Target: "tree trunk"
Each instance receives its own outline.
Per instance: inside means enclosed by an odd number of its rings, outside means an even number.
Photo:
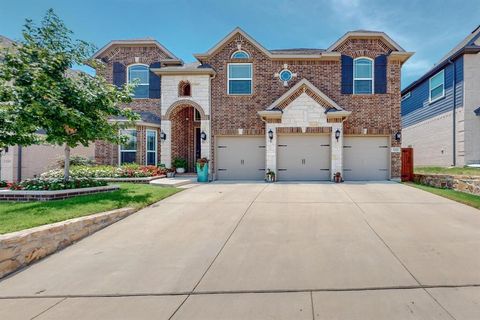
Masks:
[[[69,180],[70,176],[69,169],[70,171],[70,147],[66,144],[65,143],[64,156],[64,180],[67,181]]]

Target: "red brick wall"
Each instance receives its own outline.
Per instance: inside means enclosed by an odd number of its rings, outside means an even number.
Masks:
[[[200,127],[200,121],[194,121],[194,108],[189,106],[178,106],[173,112],[170,118],[172,125],[172,162],[176,157],[186,159],[188,163],[187,172],[194,172],[194,165],[196,161],[195,156],[195,128]]]
[[[157,47],[152,45],[124,46],[115,45],[105,52],[99,57],[104,63],[103,68],[97,70],[97,74],[102,75],[109,83],[113,83],[113,62],[119,62],[126,66],[136,63],[141,63],[149,65],[162,59],[169,58],[166,54]],[[118,164],[118,147],[105,142],[98,141],[96,144],[95,152],[96,162],[104,164]],[[135,99],[127,105],[123,105],[123,107],[128,107],[136,111],[148,111],[161,116],[161,99]],[[137,154],[137,162],[141,164],[145,164],[145,128],[139,126],[137,134],[138,147]],[[158,149],[157,159],[160,160],[160,145]],[[138,62],[134,60],[138,56]],[[158,134],[157,139],[160,139]]]
[[[238,128],[260,130],[264,128],[264,124],[260,119],[257,112],[267,107],[299,81],[305,78],[345,109],[353,112],[345,124],[345,132],[361,130],[365,128],[370,132],[382,132],[391,135],[400,130],[400,63],[388,61],[387,80],[387,94],[359,95],[347,95],[341,94],[341,61],[311,61],[271,60],[239,34],[204,62],[210,64],[218,73],[212,81],[211,95],[212,135],[221,134],[227,130],[235,132]],[[253,62],[253,94],[248,96],[228,96],[227,91],[227,63],[232,62],[238,62],[229,58],[236,49],[238,44],[252,56],[248,62]],[[354,57],[363,56],[374,57],[380,54],[390,54],[390,49],[380,40],[349,40],[339,47],[337,51]],[[282,82],[274,77],[274,73],[279,72],[285,63],[292,72],[297,73],[297,77],[290,81],[288,87],[284,87]],[[392,177],[400,177],[400,163],[398,154],[392,154]],[[392,146],[400,146],[400,143],[392,142]],[[214,153],[214,143],[211,148]]]

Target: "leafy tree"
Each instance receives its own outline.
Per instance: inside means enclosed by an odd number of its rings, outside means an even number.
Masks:
[[[120,129],[138,119],[137,115],[128,108],[121,108],[120,104],[131,102],[131,87],[127,85],[120,89],[108,83],[99,75],[94,77],[80,72],[73,72],[70,68],[75,65],[88,64],[95,67],[101,67],[99,62],[89,60],[95,50],[94,46],[84,41],[71,39],[73,34],[51,8],[46,14],[39,26],[27,19],[23,32],[23,40],[12,50],[5,52],[0,68],[0,148],[17,144],[26,145],[39,143],[42,139],[48,143],[64,146],[65,154],[64,179],[69,180],[69,171],[70,149],[79,145],[87,146],[96,140],[104,140],[114,143],[122,143],[124,138],[118,135]],[[108,120],[112,117],[126,119],[123,124]],[[41,139],[37,133],[40,129],[46,133]]]

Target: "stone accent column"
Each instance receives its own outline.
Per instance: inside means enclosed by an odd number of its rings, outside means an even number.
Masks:
[[[207,139],[205,140],[201,140],[201,157],[204,158],[211,160],[211,144],[212,138],[210,134],[210,120],[201,120],[201,124],[200,131],[206,133]],[[209,172],[211,172],[211,164],[209,164]]]
[[[336,172],[340,172],[343,177],[343,123],[332,123],[331,142],[331,179]],[[335,132],[340,129],[340,136],[338,140],[335,137]]]
[[[165,165],[167,168],[171,168],[171,160],[172,162],[171,155],[171,144],[172,138],[171,121],[169,120],[162,120],[161,125],[161,132],[163,132],[167,135],[165,140],[161,140],[161,149],[160,156],[161,159],[160,163]]]
[[[268,124],[267,122],[266,127],[266,131],[265,135],[266,143],[266,165],[265,170],[269,169],[274,172],[275,172],[276,176],[278,176],[277,169],[277,138],[276,127],[272,124]],[[271,129],[273,133],[273,139],[269,140],[268,133]]]

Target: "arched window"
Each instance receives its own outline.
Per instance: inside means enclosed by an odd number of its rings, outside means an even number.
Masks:
[[[133,92],[133,98],[149,98],[149,67],[146,65],[135,64],[137,65],[132,65],[128,67],[128,83],[135,84],[136,86]]]
[[[187,81],[181,81],[179,82],[178,91],[178,95],[181,96],[191,96],[191,86],[189,82]]]
[[[354,59],[354,73],[353,77],[354,79],[354,83],[353,94],[372,94],[374,89],[373,72],[373,59],[364,57]]]
[[[249,59],[250,57],[250,56],[247,52],[242,50],[238,50],[233,53],[231,57],[233,59]]]

